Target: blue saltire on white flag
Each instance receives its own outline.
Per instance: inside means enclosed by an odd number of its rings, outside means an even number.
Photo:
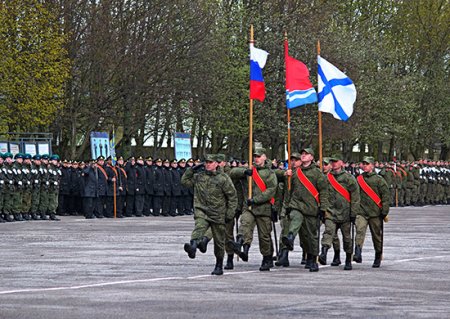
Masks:
[[[356,88],[352,81],[346,75],[333,65],[326,60],[318,56],[318,91],[319,111],[332,114],[334,118],[344,121],[347,121],[353,113],[353,105],[356,100]]]

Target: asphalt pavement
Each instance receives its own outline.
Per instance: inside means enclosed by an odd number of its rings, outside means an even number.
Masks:
[[[363,251],[363,264],[353,263],[353,271],[344,271],[342,267],[321,266],[319,273],[311,273],[300,265],[301,253],[298,243],[290,256],[291,268],[274,268],[269,272],[259,272],[262,257],[259,252],[256,232],[248,263],[235,260],[235,268],[221,276],[211,276],[215,261],[211,242],[206,254],[197,253],[197,259],[189,259],[183,249],[183,243],[188,242],[194,225],[192,216],[86,220],[80,216],[61,217],[61,221],[32,221],[0,224],[0,318],[109,318],[313,318],[347,317],[352,318],[450,318],[450,206],[391,208],[390,221],[385,224],[384,259],[380,269],[372,269],[374,253],[369,230]],[[327,256],[330,263],[333,255],[332,248]],[[341,261],[346,258],[341,251]]]

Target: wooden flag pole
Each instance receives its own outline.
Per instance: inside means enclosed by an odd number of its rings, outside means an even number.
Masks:
[[[319,165],[321,171],[322,169],[322,162],[323,158],[322,149],[322,113],[319,109],[318,114],[318,119],[319,137]],[[320,55],[320,42],[318,39],[317,46],[317,50],[319,57]]]
[[[288,170],[292,169],[291,168],[291,159],[290,161],[291,155],[291,121],[290,110],[291,109],[287,108],[287,146],[288,156],[287,161],[288,159]],[[285,64],[288,54],[288,44],[287,33],[285,30]],[[291,176],[288,176],[288,190],[292,189],[291,188]]]
[[[253,99],[250,98],[249,111],[249,168],[252,169],[253,153]],[[253,177],[249,176],[248,181],[248,199],[252,198],[252,178]],[[254,38],[253,25],[251,25],[250,28],[250,44],[254,44]],[[250,205],[248,209],[251,209]]]

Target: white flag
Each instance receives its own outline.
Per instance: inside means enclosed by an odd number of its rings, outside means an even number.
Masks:
[[[356,89],[351,79],[333,65],[318,55],[318,87],[319,107],[319,111],[332,114],[334,118],[344,121],[347,121],[353,113],[353,105],[356,99]]]

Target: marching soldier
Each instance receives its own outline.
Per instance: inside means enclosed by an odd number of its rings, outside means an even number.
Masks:
[[[249,176],[252,176],[252,197],[247,199],[244,203],[243,211],[240,220],[236,242],[229,240],[228,245],[233,249],[235,254],[239,255],[244,262],[248,261],[248,254],[253,238],[253,232],[256,225],[258,232],[260,253],[262,254],[263,258],[260,271],[268,271],[273,265],[273,245],[271,236],[272,228],[272,207],[277,186],[277,179],[275,174],[270,168],[272,163],[266,161],[266,149],[260,148],[254,151],[254,158],[255,164],[252,169],[242,168],[234,168],[229,175],[234,179],[244,179]],[[247,182],[242,185],[248,187]]]
[[[342,234],[344,250],[346,253],[346,257],[344,270],[352,270],[352,255],[353,245],[351,235],[351,228],[356,219],[356,215],[359,209],[360,201],[359,187],[354,177],[343,169],[343,163],[341,155],[335,155],[329,159],[333,170],[326,174],[329,184],[329,201],[330,205],[325,217],[325,230],[322,239],[322,250],[319,259],[320,264],[327,265],[327,252],[331,246],[333,239],[337,234],[339,228]]]
[[[357,213],[356,222],[356,241],[355,254],[353,260],[358,263],[362,263],[362,250],[366,234],[367,226],[369,226],[375,251],[375,259],[372,267],[376,268],[380,267],[383,247],[383,219],[389,214],[389,190],[385,180],[374,172],[374,161],[373,157],[364,157],[363,162],[364,173],[356,178],[360,188],[360,208]]]
[[[318,169],[314,163],[314,151],[310,148],[306,148],[301,151],[301,166],[294,171],[289,169],[286,173],[292,177],[290,190],[285,198],[285,202],[286,212],[290,218],[289,234],[283,238],[283,242],[289,250],[293,251],[295,235],[299,234],[301,227],[305,235],[305,246],[307,254],[307,259],[305,268],[309,268],[310,272],[315,272],[320,271],[317,262],[317,258],[319,251],[319,235],[320,219],[323,219],[324,214],[328,209],[328,194],[327,190],[328,186],[327,182],[322,172]]]
[[[216,158],[210,155],[206,155],[206,164],[200,164],[193,168],[188,169],[182,178],[182,182],[185,186],[194,188],[194,211],[195,227],[192,233],[190,243],[184,244],[184,249],[190,258],[195,258],[198,240],[203,237],[208,228],[211,227],[214,240],[214,252],[216,259],[216,265],[211,275],[223,275],[223,265],[225,238],[225,224],[231,219],[233,219],[237,203],[236,191],[230,179],[227,175],[216,170],[218,164]]]

